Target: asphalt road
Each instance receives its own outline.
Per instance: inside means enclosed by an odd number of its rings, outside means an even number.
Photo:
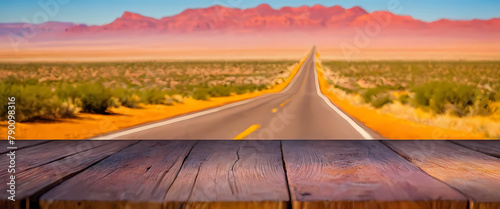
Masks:
[[[269,94],[219,107],[180,116],[115,132],[102,136],[96,139],[190,139],[195,140],[250,139],[254,140],[287,139],[371,139],[379,139],[381,136],[348,116],[336,107],[320,92],[315,65],[314,56],[317,49],[313,48],[292,82],[280,93]]]

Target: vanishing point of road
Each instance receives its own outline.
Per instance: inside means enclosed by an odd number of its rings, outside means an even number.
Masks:
[[[314,46],[310,53],[289,85],[281,92],[263,95],[258,97],[222,106],[167,119],[161,121],[138,126],[122,130],[101,136],[96,139],[143,139],[216,140],[235,139],[268,140],[276,139],[285,140],[305,140],[360,139],[378,139],[382,137],[356,120],[350,117],[334,105],[319,89],[318,78],[315,60],[316,49]]]

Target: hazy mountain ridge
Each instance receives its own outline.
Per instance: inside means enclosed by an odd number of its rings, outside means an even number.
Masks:
[[[357,27],[364,27],[374,22],[384,27],[395,29],[428,30],[437,32],[444,31],[468,31],[475,33],[500,31],[500,18],[494,18],[487,20],[463,20],[457,21],[445,19],[432,22],[425,22],[409,16],[396,15],[386,11],[378,11],[369,13],[360,7],[346,9],[339,6],[325,7],[320,5],[296,7],[283,7],[279,9],[274,9],[265,3],[254,8],[245,9],[229,8],[221,6],[214,6],[206,8],[188,9],[176,15],[157,19],[130,12],[124,12],[122,16],[108,24],[92,26],[62,22],[49,22],[36,25],[37,32],[48,33],[64,33],[65,35],[97,33],[105,31],[117,32],[132,31],[164,33],[186,33],[198,31],[255,31],[259,32],[266,31],[284,31],[308,29],[313,30],[339,30]],[[30,29],[32,25],[19,23],[0,24],[0,35],[4,35],[9,33],[20,34]]]

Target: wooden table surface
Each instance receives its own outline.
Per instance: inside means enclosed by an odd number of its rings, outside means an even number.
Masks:
[[[7,192],[0,192],[0,208],[27,209],[102,209],[147,209],[151,208],[164,209],[190,208],[203,209],[269,208],[340,209],[500,209],[500,141],[23,141],[19,141],[16,157],[16,202],[9,201]],[[1,150],[0,167],[8,167],[7,150]],[[6,181],[9,177],[8,172],[1,172],[0,177]],[[0,191],[8,190],[7,184],[1,183]]]

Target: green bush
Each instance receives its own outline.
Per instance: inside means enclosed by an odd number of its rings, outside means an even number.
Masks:
[[[80,93],[79,89],[75,88],[77,87],[77,84],[60,83],[55,85],[54,84],[53,88],[57,96],[64,100],[67,99],[75,99],[80,97]]]
[[[391,103],[392,101],[390,94],[387,87],[382,86],[378,86],[380,87],[365,89],[361,94],[361,96],[364,102],[367,103],[371,104],[372,106],[376,108],[380,108],[387,104]]]
[[[231,92],[233,92],[239,95],[242,94],[248,93],[256,91],[261,91],[267,89],[267,86],[265,85],[247,84],[242,84],[244,85],[240,85],[232,86]]]
[[[31,121],[41,119],[48,119],[61,118],[76,117],[76,113],[80,110],[76,102],[69,100],[60,99],[57,95],[53,93],[53,89],[50,87],[39,85],[32,85],[14,84],[0,83],[0,95],[2,99],[0,114],[1,120],[7,120],[7,97],[16,97],[15,105],[16,107],[16,121],[21,122]]]
[[[388,92],[387,88],[383,87],[377,87],[375,88],[369,88],[365,90],[361,93],[361,96],[362,98],[365,103],[371,103],[373,99],[379,95],[384,94],[385,94]]]
[[[334,87],[343,91],[349,94],[354,93],[358,92],[357,91],[357,88],[356,90],[354,89],[347,88],[343,86],[337,85],[333,85]]]
[[[210,98],[209,91],[207,89],[203,88],[200,88],[196,89],[193,93],[192,98],[198,100],[208,100]]]
[[[408,104],[410,102],[410,98],[409,95],[405,94],[401,95],[400,94],[399,100],[401,104]]]
[[[81,103],[80,99],[68,99],[64,100],[59,100],[55,103],[56,111],[55,118],[75,118],[77,113],[81,111]]]
[[[230,96],[231,94],[231,86],[221,85],[220,85],[212,87],[209,91],[209,95],[212,97],[223,97]]]
[[[79,96],[81,100],[82,106],[82,111],[85,112],[91,113],[106,114],[107,108],[114,105],[111,98],[112,96],[110,89],[106,88],[101,84],[95,83],[89,83],[87,84],[81,84],[77,86],[80,95]]]
[[[376,97],[372,100],[370,104],[374,107],[376,108],[380,108],[387,104],[391,103],[392,101],[390,97],[390,95],[386,94],[384,95],[380,95]]]
[[[15,114],[16,120],[21,122],[28,121],[36,119],[43,117],[47,117],[51,114],[48,111],[50,108],[52,102],[50,96],[50,89],[46,87],[37,88],[31,85],[28,86],[10,83],[2,83],[0,89],[2,100],[2,107],[1,112],[2,120],[6,120],[8,115],[7,114],[7,97],[15,97],[15,103],[16,109]]]
[[[500,88],[498,88],[494,94],[493,96],[494,100],[495,101],[500,102]]]
[[[7,109],[8,101],[9,103],[8,97],[12,96],[7,91],[7,90],[9,86],[4,83],[0,83],[0,120],[7,120],[8,118]]]
[[[416,87],[412,90],[415,94],[413,101],[414,105],[438,114],[451,113],[460,116],[464,116],[470,113],[478,98],[482,97],[475,87],[466,85],[447,82],[430,82]],[[485,101],[480,102],[489,108]]]
[[[479,115],[483,116],[490,115],[490,114],[495,111],[490,107],[491,102],[493,102],[494,101],[490,100],[489,96],[486,95],[478,97],[477,98],[472,108],[472,114],[475,115]]]
[[[148,89],[146,90],[140,91],[141,97],[141,101],[146,104],[165,104],[165,95],[167,94],[157,89]]]
[[[135,94],[136,93],[132,90],[127,89],[123,88],[116,88],[112,90],[112,94],[114,98],[117,98],[120,105],[125,107],[132,108],[136,108],[138,107],[141,100],[141,98]]]

